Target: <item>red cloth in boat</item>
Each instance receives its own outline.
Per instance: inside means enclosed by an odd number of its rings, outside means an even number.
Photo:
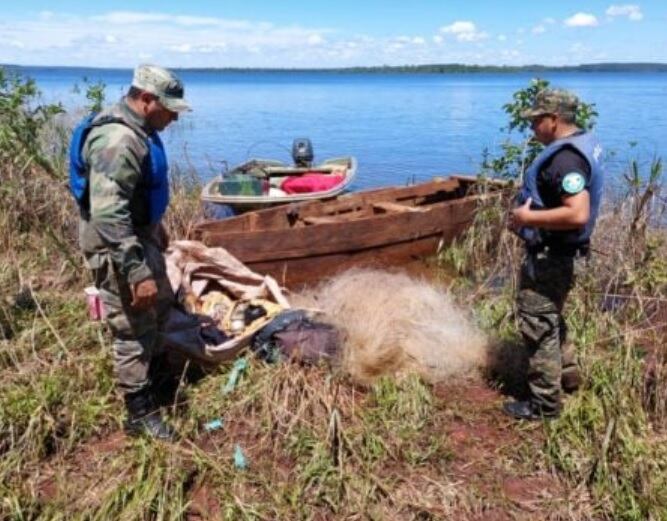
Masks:
[[[316,173],[305,173],[301,175],[288,177],[282,183],[280,187],[283,191],[289,194],[305,193],[322,192],[330,190],[342,183],[345,178],[343,175],[335,175]]]

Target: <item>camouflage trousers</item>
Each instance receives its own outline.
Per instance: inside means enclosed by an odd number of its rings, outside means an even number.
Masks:
[[[519,327],[529,352],[528,382],[534,403],[546,413],[558,412],[561,407],[561,379],[564,371],[577,370],[573,347],[565,344],[567,330],[562,314],[563,307],[568,294],[574,283],[574,272],[575,258],[571,256],[558,255],[542,252],[540,253],[527,253],[522,264],[517,299]]]
[[[149,384],[151,366],[163,350],[161,339],[161,333],[168,317],[174,297],[166,272],[165,262],[162,253],[154,243],[147,241],[143,243],[145,259],[153,274],[158,290],[157,303],[152,309],[138,311],[131,307],[132,296],[128,281],[118,271],[112,261],[110,254],[102,252],[90,254],[86,254],[87,263],[92,272],[106,312],[106,320],[113,336],[114,370],[119,390],[124,394],[136,392],[146,388]]]

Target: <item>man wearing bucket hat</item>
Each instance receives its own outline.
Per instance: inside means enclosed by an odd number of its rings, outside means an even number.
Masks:
[[[504,403],[504,411],[515,418],[531,420],[559,416],[562,390],[575,390],[580,382],[572,347],[565,345],[566,329],[562,314],[563,305],[573,284],[575,259],[588,255],[589,243],[598,213],[602,193],[603,173],[601,161],[602,149],[596,137],[576,126],[576,114],[579,102],[576,96],[564,90],[546,89],[537,95],[531,108],[523,112],[522,116],[530,120],[535,139],[546,146],[526,171],[516,207],[510,214],[510,227],[524,240],[526,251],[521,269],[517,299],[519,327],[530,354],[528,378],[531,395],[529,400]]]
[[[125,428],[130,435],[145,434],[160,439],[173,439],[175,431],[164,421],[155,401],[151,379],[156,373],[156,357],[160,352],[159,336],[173,300],[173,293],[167,278],[163,253],[167,241],[161,221],[169,202],[168,164],[164,148],[158,133],[178,118],[180,113],[190,110],[181,81],[170,71],[154,65],[142,65],[136,68],[129,92],[118,103],[98,114],[90,114],[74,131],[70,151],[70,187],[81,211],[79,242],[100,294],[114,341],[114,367],[119,390],[123,394],[128,415]]]

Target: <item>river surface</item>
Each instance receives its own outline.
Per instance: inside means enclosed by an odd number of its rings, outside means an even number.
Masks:
[[[223,162],[235,164],[252,157],[288,160],[292,138],[309,137],[314,144],[316,159],[352,155],[357,156],[359,167],[355,188],[367,188],[427,179],[434,175],[478,172],[484,148],[495,154],[506,135],[500,130],[508,120],[502,109],[515,91],[527,86],[534,74],[360,74],[308,72],[232,72],[184,71],[180,73],[186,87],[186,95],[195,110],[165,131],[164,136],[172,163],[196,171],[201,178],[208,179],[220,172]],[[629,160],[636,157],[644,166],[657,156],[667,157],[667,73],[543,73],[553,86],[572,89],[585,101],[595,103],[600,116],[596,130],[607,150],[609,176],[618,180]],[[90,82],[103,81],[108,102],[118,100],[131,82],[131,70],[114,70],[25,67],[20,72],[35,79],[45,101],[60,101],[74,114],[86,105],[84,77]]]

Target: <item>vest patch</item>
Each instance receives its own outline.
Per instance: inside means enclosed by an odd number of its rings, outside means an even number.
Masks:
[[[572,172],[567,174],[563,178],[562,183],[562,187],[565,193],[572,195],[580,193],[585,187],[585,177],[581,173],[577,172]]]

